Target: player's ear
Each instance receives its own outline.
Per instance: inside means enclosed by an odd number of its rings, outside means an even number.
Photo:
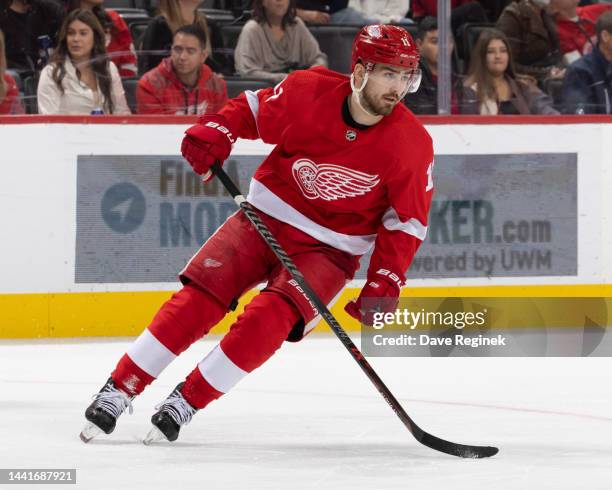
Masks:
[[[365,74],[365,69],[364,65],[360,62],[357,62],[353,71],[354,78],[356,83],[355,83],[357,87],[360,87]]]

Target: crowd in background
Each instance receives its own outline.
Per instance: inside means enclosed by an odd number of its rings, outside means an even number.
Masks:
[[[436,114],[438,110],[438,47],[437,0],[253,0],[238,8],[230,1],[232,17],[224,22],[239,29],[237,36],[228,47],[215,29],[214,10],[201,10],[202,0],[159,0],[159,4],[150,8],[146,23],[136,36],[130,16],[134,9],[106,8],[100,0],[0,0],[0,114],[38,113],[43,114],[199,114],[217,112],[227,100],[229,83],[241,78],[246,88],[276,84],[292,71],[317,66],[338,66],[338,55],[349,59],[350,53],[322,49],[317,37],[317,27],[324,26],[330,31],[376,23],[395,23],[412,33],[421,54],[422,83],[418,91],[407,96],[404,102],[415,114]],[[612,114],[612,2],[603,0],[451,0],[452,61],[452,91],[451,112],[455,114]]]

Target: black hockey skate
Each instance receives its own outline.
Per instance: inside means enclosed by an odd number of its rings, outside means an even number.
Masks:
[[[185,400],[180,391],[184,383],[180,383],[172,392],[165,401],[155,407],[158,411],[152,416],[151,421],[154,427],[150,431],[143,441],[146,446],[154,442],[165,440],[172,442],[178,438],[181,426],[188,424],[191,420],[197,409],[193,407]]]
[[[86,443],[102,432],[106,434],[112,433],[115,428],[118,417],[128,408],[130,415],[133,411],[131,402],[134,398],[117,388],[110,377],[106,383],[98,393],[93,396],[94,400],[86,410],[85,417],[88,421],[80,435],[81,440]]]

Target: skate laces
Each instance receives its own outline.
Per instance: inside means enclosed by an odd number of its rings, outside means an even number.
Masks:
[[[118,389],[112,384],[108,383],[103,389],[103,390],[96,394],[92,397],[100,407],[117,418],[127,409],[129,414],[133,414],[132,398],[130,397],[122,391]]]
[[[188,403],[177,388],[171,393],[165,401],[155,406],[156,410],[166,410],[176,423],[180,425],[180,426],[188,424],[197,410]]]

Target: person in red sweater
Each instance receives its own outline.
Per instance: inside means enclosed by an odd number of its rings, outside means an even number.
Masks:
[[[3,32],[0,30],[0,115],[11,114],[23,114],[24,110],[19,99],[19,91],[15,81],[12,76],[5,72],[7,64],[5,52],[5,44]]]
[[[90,10],[96,15],[106,34],[106,50],[110,59],[117,67],[121,77],[133,77],[137,76],[137,59],[132,37],[128,26],[121,16],[115,11],[104,9],[102,5],[104,0],[69,0],[67,7],[68,12],[77,9],[83,9]]]
[[[137,114],[175,114],[180,115],[217,113],[227,100],[227,91],[225,81],[217,75],[204,63],[208,55],[206,35],[198,25],[187,25],[178,29],[174,35],[171,50],[171,56],[162,60],[158,66],[144,74],[138,84],[136,92],[137,106]]]
[[[551,0],[551,7],[555,15],[560,47],[562,53],[566,64],[570,64],[578,59],[583,55],[591,52],[596,43],[596,34],[595,24],[598,17],[605,12],[612,10],[612,5],[597,4],[579,7],[579,0]]]

